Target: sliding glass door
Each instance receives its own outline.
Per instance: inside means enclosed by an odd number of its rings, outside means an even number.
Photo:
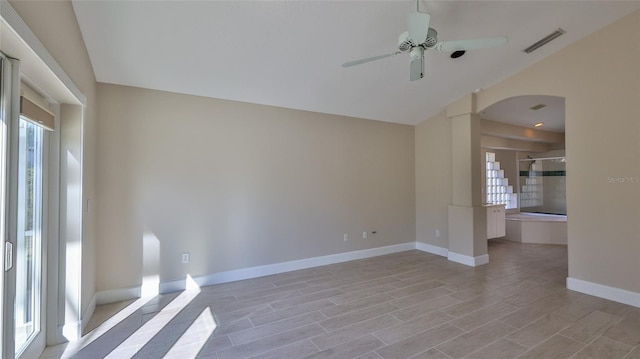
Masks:
[[[17,232],[15,254],[16,277],[14,321],[15,325],[15,345],[16,353],[20,353],[40,330],[40,315],[42,258],[42,220],[43,198],[42,194],[43,170],[43,152],[44,130],[40,127],[24,118],[20,118],[19,122],[18,163],[18,195]]]
[[[10,358],[19,357],[29,346],[41,331],[43,249],[43,210],[44,206],[43,185],[46,180],[44,173],[46,158],[44,149],[47,136],[46,131],[36,123],[25,117],[20,116],[18,110],[20,106],[18,62],[9,59],[0,53],[0,236],[2,244],[2,276],[0,276],[0,287],[2,291],[0,298],[0,345],[2,358]]]

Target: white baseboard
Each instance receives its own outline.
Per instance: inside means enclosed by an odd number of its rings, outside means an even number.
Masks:
[[[449,256],[448,255],[448,249],[446,248],[433,245],[420,242],[416,242],[416,249],[422,251],[433,254],[445,257]]]
[[[98,305],[116,302],[126,300],[139,298],[141,295],[141,286],[136,287],[115,289],[110,290],[100,291],[96,293],[96,302]]]
[[[473,257],[456,253],[449,251],[447,256],[448,260],[463,264],[469,266],[475,267],[489,263],[489,255],[487,254],[479,256]]]
[[[254,278],[337,263],[368,258],[416,249],[416,241],[400,244],[368,249],[297,260],[228,271],[195,277],[192,279],[200,286],[206,286]],[[139,298],[141,293],[141,287],[134,287],[130,288],[102,291],[97,293],[97,304],[102,304],[131,299]],[[159,293],[167,293],[186,289],[186,280],[175,280],[160,283],[159,288]]]
[[[329,255],[266,265],[246,268],[207,275],[192,278],[200,286],[206,286],[248,279],[287,272],[321,266],[349,261],[368,258],[415,249],[417,248],[414,242],[400,244],[348,252]],[[160,284],[160,293],[164,293],[182,290],[186,287],[185,279],[176,281],[164,282]]]
[[[420,242],[416,242],[416,249],[419,250],[430,253],[445,257],[449,260],[470,266],[478,266],[483,265],[489,263],[489,258],[488,254],[480,256],[474,257],[464,255],[453,252],[451,252],[446,248],[432,245]]]
[[[64,325],[57,325],[53,332],[54,333],[47,336],[47,346],[53,346],[64,343],[68,342],[68,339],[64,337],[63,331],[64,333]]]
[[[97,294],[94,294],[88,306],[82,314],[81,319],[81,331],[83,331],[90,320],[95,310],[97,302]]]
[[[475,257],[475,266],[479,266],[481,265],[488,264],[489,262],[489,256],[490,255],[487,254],[483,255]]]
[[[76,341],[81,338],[81,321],[76,321],[78,322],[73,322],[65,323],[62,327],[62,333],[66,340],[70,341],[71,342]]]
[[[640,293],[630,291],[614,287],[612,287],[596,283],[568,277],[566,281],[567,287],[568,289],[606,299],[633,306],[640,308]]]

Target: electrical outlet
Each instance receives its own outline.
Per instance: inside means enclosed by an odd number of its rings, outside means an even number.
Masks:
[[[436,237],[440,237],[440,230],[438,229],[436,229],[435,232]]]
[[[363,232],[362,233],[362,237],[363,239],[367,239],[367,234],[369,234],[365,231]]]
[[[348,234],[344,234],[343,239],[344,241],[348,241]]]
[[[188,264],[190,261],[190,253],[188,252],[183,252],[182,255],[182,263],[184,264]]]

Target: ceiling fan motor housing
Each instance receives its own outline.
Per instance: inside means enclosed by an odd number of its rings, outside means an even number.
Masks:
[[[424,53],[424,49],[420,47],[416,47],[412,49],[410,53],[410,57],[412,61],[418,60],[423,57]]]
[[[420,44],[416,44],[414,40],[409,38],[408,32],[404,32],[400,34],[398,41],[398,46],[399,50],[403,52],[408,51],[417,46],[420,46],[425,49],[430,48],[436,45],[437,41],[437,32],[434,28],[429,28],[428,32],[427,37],[424,43]]]

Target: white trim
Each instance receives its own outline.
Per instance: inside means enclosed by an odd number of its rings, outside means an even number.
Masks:
[[[323,256],[259,266],[240,269],[201,276],[193,278],[196,283],[200,286],[206,286],[265,276],[326,265],[362,259],[416,249],[415,241],[401,244],[387,246]],[[164,282],[159,285],[160,294],[174,291],[185,290],[185,280],[177,280],[176,281]]]
[[[123,288],[101,291],[100,291],[95,294],[96,300],[96,304],[98,305],[116,302],[126,300],[139,298],[141,295],[141,286],[136,286],[138,287]]]
[[[81,338],[81,323],[80,321],[77,321],[73,322],[66,322],[62,327],[62,332],[65,339],[72,342],[77,340]]]
[[[416,242],[416,249],[425,252],[445,257],[449,256],[448,255],[448,249],[446,248],[433,245],[420,242]]]
[[[475,266],[477,266],[484,265],[489,263],[489,256],[490,255],[486,254],[484,255],[483,255],[475,257]]]
[[[416,242],[411,242],[400,244],[387,246],[355,251],[291,261],[252,267],[199,276],[192,279],[200,286],[206,286],[254,278],[298,270],[373,257],[416,249]],[[97,304],[103,304],[132,299],[139,298],[141,294],[141,286],[129,288],[101,291],[96,294],[96,300]],[[159,293],[164,293],[185,290],[186,286],[185,280],[175,280],[160,283],[159,288]]]
[[[571,290],[595,296],[640,308],[640,293],[630,291],[614,287],[612,287],[596,283],[569,277],[566,280],[567,288]]]
[[[52,346],[64,343],[70,341],[63,335],[64,325],[57,325],[56,324],[55,329],[51,330],[51,334],[47,333],[47,346]],[[49,344],[50,342],[55,344]]]
[[[18,36],[36,55],[46,66],[62,83],[81,104],[86,104],[86,97],[48,51],[28,26],[13,8],[7,0],[0,0],[0,16],[5,22]]]
[[[83,331],[90,320],[95,310],[97,302],[97,294],[94,294],[92,298],[84,312],[82,313],[81,320],[81,330]]]
[[[475,267],[489,263],[489,255],[487,254],[479,256],[473,257],[456,253],[449,251],[447,256],[448,260],[463,264],[469,266]]]

